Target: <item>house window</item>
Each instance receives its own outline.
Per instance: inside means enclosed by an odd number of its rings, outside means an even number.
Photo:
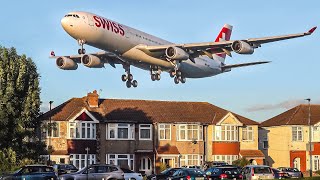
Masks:
[[[91,122],[70,122],[69,125],[69,138],[74,139],[96,139],[96,124]]]
[[[298,126],[294,126],[293,128],[292,126],[292,141],[303,141],[303,132],[302,127]]]
[[[264,140],[262,143],[263,145],[263,149],[268,149],[269,145],[268,144],[268,140]]]
[[[215,126],[214,128],[213,135],[213,140],[216,141],[238,141],[238,130],[237,126],[229,125],[223,125],[219,126]]]
[[[94,154],[88,154],[88,157],[87,154],[70,154],[70,164],[72,164],[78,168],[79,169],[80,169],[87,166],[87,159],[90,166],[90,164],[95,164],[96,162],[96,155]]]
[[[320,142],[320,126],[313,126],[312,131],[312,141],[315,142]]]
[[[318,155],[314,155],[312,156],[313,162],[313,166],[312,164],[313,170],[314,171],[319,171],[320,169],[320,156]]]
[[[180,165],[182,166],[186,166],[201,165],[202,163],[202,155],[196,154],[184,154],[186,155],[181,155],[180,161]]]
[[[134,124],[120,123],[109,123],[111,124],[107,124],[107,139],[129,140],[133,140],[134,138]]]
[[[169,124],[159,124],[159,139],[162,140],[171,140],[171,125]]]
[[[142,140],[151,140],[152,128],[151,130],[152,126],[151,124],[140,124],[139,127],[139,139]]]
[[[202,140],[203,138],[202,125],[179,125],[178,128],[178,140],[183,141],[187,141]]]
[[[133,170],[134,168],[134,154],[107,154],[106,157],[106,162],[109,164],[113,164],[121,167],[122,168],[129,169]]]
[[[244,127],[242,130],[242,140],[245,141],[253,141],[253,127],[251,126],[246,126],[248,127]]]
[[[228,163],[230,165],[232,165],[232,162],[238,159],[238,155],[214,155],[214,161],[220,161]]]
[[[60,123],[58,122],[53,122],[51,123],[47,123],[47,137],[59,137],[60,131]],[[50,129],[51,127],[51,131],[50,133]]]

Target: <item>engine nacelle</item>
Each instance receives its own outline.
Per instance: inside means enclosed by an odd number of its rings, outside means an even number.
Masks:
[[[100,68],[104,67],[104,64],[99,57],[92,55],[83,55],[81,59],[82,64],[87,67],[92,68]]]
[[[170,59],[175,60],[188,60],[189,58],[189,54],[182,49],[177,47],[168,47],[165,52],[166,56]]]
[[[231,45],[232,50],[237,53],[240,54],[253,54],[254,50],[254,48],[249,44],[243,41],[234,41]]]
[[[67,70],[76,70],[78,68],[78,64],[71,59],[66,57],[58,57],[56,60],[56,64],[60,69]]]

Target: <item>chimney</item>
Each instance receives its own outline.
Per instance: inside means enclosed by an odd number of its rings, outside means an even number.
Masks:
[[[98,107],[99,105],[99,96],[96,90],[94,90],[91,94],[90,91],[87,95],[87,102],[90,108],[91,107]]]

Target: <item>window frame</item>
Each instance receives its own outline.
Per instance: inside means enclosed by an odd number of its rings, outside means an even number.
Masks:
[[[135,140],[135,124],[131,123],[107,123],[106,126],[106,140]],[[127,132],[128,138],[119,138],[119,133],[118,135],[119,129],[119,128],[122,129],[127,128],[128,130],[128,134]],[[112,137],[111,138],[110,133],[112,129],[114,132],[114,137]],[[120,126],[126,124],[128,126]]]
[[[203,141],[203,125],[195,124],[179,124],[177,130],[177,141]],[[190,140],[188,134],[190,130],[192,133],[192,137]],[[195,138],[193,133],[196,131],[198,137]],[[184,134],[184,138],[183,139],[181,134]],[[197,129],[193,128],[196,126],[197,126]],[[191,129],[188,127],[192,127]]]
[[[242,127],[242,141],[254,141],[254,130],[253,126],[245,126],[247,127]],[[244,139],[244,134],[246,134],[247,139]],[[251,139],[249,138],[250,136],[250,132],[251,134]]]
[[[75,121],[73,122],[68,122],[68,136],[67,134],[68,139],[78,139],[95,140],[97,136],[97,134],[96,136],[97,130],[97,123],[92,121]],[[84,127],[84,133],[82,132],[83,128]],[[89,132],[89,137],[87,137],[87,136]],[[73,133],[71,132],[72,130],[73,132]],[[73,136],[70,135],[73,134]],[[82,136],[83,134],[84,136],[84,137]],[[84,126],[83,125],[84,123]]]
[[[292,126],[291,130],[292,140],[294,142],[300,142],[304,140],[303,133],[303,127],[301,126]],[[301,133],[301,139],[299,139],[299,133]],[[296,131],[296,134],[293,133]],[[296,130],[293,129],[296,128]]]
[[[75,166],[79,169],[80,169],[87,166],[87,154],[70,154],[69,157],[69,163],[74,165]],[[89,158],[88,159],[89,164],[95,164],[97,160],[97,155],[95,154],[88,154]],[[79,164],[76,163],[78,162]]]
[[[56,125],[56,129],[52,128],[51,131],[51,137],[49,134],[49,126],[50,122],[48,120],[47,124],[46,135],[47,138],[60,138],[60,122],[54,121],[55,122],[51,122],[51,124],[56,124],[55,127]],[[53,136],[55,133],[54,132],[56,131],[57,136]]]
[[[223,125],[218,126],[214,126],[213,129],[213,141],[217,141],[232,142],[239,142],[239,129],[237,125],[221,124]],[[232,129],[231,131],[232,126],[234,128],[233,133],[233,139],[230,138],[232,137],[231,135]],[[228,140],[228,139],[228,132],[230,132],[230,136],[229,134],[230,140]],[[224,126],[224,130],[223,128]],[[223,138],[224,136],[224,140]],[[231,129],[228,129],[229,128]]]
[[[152,140],[153,135],[152,134],[152,126],[153,128],[152,124],[139,124],[139,140]],[[149,130],[150,137],[149,138],[145,138],[141,137],[142,133],[141,130]],[[150,126],[148,127],[141,127],[143,126]]]
[[[128,165],[130,170],[134,170],[135,166],[135,154],[106,154],[106,160],[107,164],[113,164],[119,166],[121,165],[118,165],[118,160],[127,160],[129,164]],[[122,158],[118,156],[127,156],[127,158]],[[113,161],[114,163],[111,162]],[[114,157],[111,157],[112,156]]]
[[[171,124],[159,124],[158,127],[159,128],[158,132],[159,140],[171,140]],[[166,132],[169,131],[169,137],[166,137]],[[161,138],[161,132],[163,132],[164,136],[164,138]],[[168,126],[170,127],[165,127]],[[164,127],[161,127],[162,126]]]

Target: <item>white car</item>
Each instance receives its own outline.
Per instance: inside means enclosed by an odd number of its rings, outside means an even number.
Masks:
[[[141,173],[137,173],[132,171],[128,169],[121,168],[124,173],[124,179],[127,180],[142,180],[143,178]]]

